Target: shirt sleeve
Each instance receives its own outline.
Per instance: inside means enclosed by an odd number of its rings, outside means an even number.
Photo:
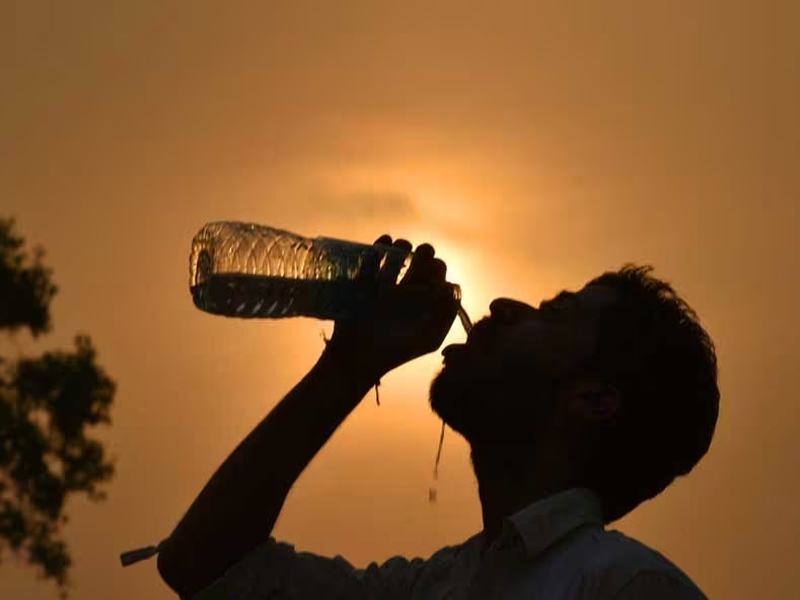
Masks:
[[[614,596],[614,600],[708,600],[706,596],[687,578],[680,573],[667,570],[647,570],[639,572]]]
[[[330,558],[309,553],[296,551],[292,545],[271,540],[233,566],[211,585],[194,596],[191,600],[263,600],[275,598],[301,600],[321,598],[363,600],[378,598],[389,600],[405,600],[411,597],[413,586],[427,561],[418,558],[411,560],[396,556],[381,564],[373,563],[364,569],[357,569],[341,556]]]

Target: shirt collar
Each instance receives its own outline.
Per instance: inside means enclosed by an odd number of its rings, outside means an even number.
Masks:
[[[602,504],[599,497],[593,491],[583,488],[574,488],[537,501],[506,519],[504,529],[506,533],[502,537],[512,535],[522,542],[528,558],[534,558],[576,529],[588,526],[604,528]]]

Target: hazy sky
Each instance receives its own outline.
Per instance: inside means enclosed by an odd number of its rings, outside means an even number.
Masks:
[[[68,535],[75,561],[75,598],[170,599],[151,562],[122,570],[118,554],[166,537],[217,465],[312,365],[322,350],[321,322],[310,320],[243,322],[205,315],[193,307],[188,290],[188,257],[192,235],[208,220],[250,220],[303,233],[371,242],[383,232],[434,243],[463,289],[465,306],[474,319],[486,314],[490,299],[503,295],[535,302],[629,261],[653,264],[695,307],[717,343],[723,405],[712,451],[693,474],[616,525],[677,561],[713,599],[793,598],[800,587],[800,485],[797,479],[799,293],[796,234],[800,220],[800,5],[796,2],[533,2],[410,2],[222,3],[140,0],[133,2],[3,2],[0,11],[0,214],[13,214],[30,242],[45,245],[59,286],[49,347],[67,346],[78,330],[92,334],[102,363],[119,384],[113,427],[103,434],[117,460],[118,474],[103,505],[73,500]],[[445,440],[437,506],[426,502],[440,426],[427,407],[427,389],[441,358],[432,354],[385,377],[379,408],[369,396],[313,463],[288,500],[275,534],[305,550],[343,555],[359,566],[397,554],[426,556],[445,544],[459,543],[480,529],[480,511],[465,444],[451,433]],[[56,598],[53,587],[36,582],[33,570],[0,564],[0,598]],[[39,347],[22,339],[26,352]]]

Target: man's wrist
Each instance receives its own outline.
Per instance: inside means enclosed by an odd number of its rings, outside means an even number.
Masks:
[[[379,381],[383,374],[375,367],[372,357],[366,357],[362,354],[343,347],[333,342],[329,342],[318,360],[316,368],[332,376],[343,379],[343,382],[354,386],[358,389],[363,389],[364,394]]]

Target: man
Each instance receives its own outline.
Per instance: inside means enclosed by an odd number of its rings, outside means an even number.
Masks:
[[[684,573],[656,552],[605,526],[664,490],[678,476],[687,474],[708,450],[716,424],[719,400],[715,348],[694,314],[669,285],[652,277],[648,268],[627,267],[598,277],[577,293],[564,292],[537,307],[501,298],[490,304],[491,316],[477,323],[465,344],[444,348],[444,367],[431,386],[431,408],[469,443],[482,506],[483,531],[461,545],[445,548],[426,560],[397,558],[357,570],[340,557],[331,559],[300,552],[270,537],[287,494],[306,466],[377,381],[394,368],[439,348],[455,318],[458,306],[451,293],[434,295],[419,314],[400,313],[388,294],[382,295],[372,316],[335,324],[333,335],[317,364],[223,463],[162,547],[157,566],[163,578],[182,598],[250,600],[272,598],[491,599],[699,600],[705,597]],[[447,269],[428,244],[418,247],[403,281],[394,284],[401,266],[390,262],[362,273],[384,287],[424,284],[441,291]],[[410,243],[400,239],[393,244],[410,252]],[[392,244],[385,235],[377,243]]]

